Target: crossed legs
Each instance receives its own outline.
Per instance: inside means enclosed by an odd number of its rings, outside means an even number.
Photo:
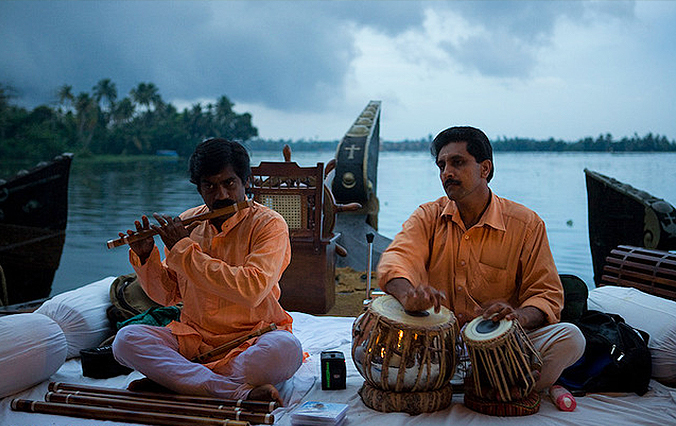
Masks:
[[[113,344],[113,352],[116,360],[122,364],[137,370],[153,381],[177,393],[209,396],[232,399],[256,399],[279,400],[279,395],[275,386],[291,378],[302,362],[302,351],[300,341],[291,333],[281,330],[265,333],[257,339],[256,343],[240,354],[218,371],[213,371],[203,365],[189,361],[178,352],[178,342],[168,328],[137,324],[124,327],[118,333]]]
[[[535,348],[540,353],[543,362],[540,379],[536,384],[536,390],[541,391],[549,389],[558,379],[563,370],[573,364],[583,355],[585,347],[585,339],[580,330],[575,325],[568,323],[563,322],[545,326],[527,333]]]

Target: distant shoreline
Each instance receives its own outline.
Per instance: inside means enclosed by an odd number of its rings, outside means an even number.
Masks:
[[[616,147],[611,146],[604,150],[596,146],[585,146],[580,142],[575,143],[558,141],[554,142],[519,139],[517,140],[499,140],[492,143],[494,152],[546,152],[629,153],[676,152],[676,143],[670,143],[656,148],[643,145],[620,146]],[[173,163],[185,161],[188,157],[141,154],[76,154],[74,165],[89,163],[131,164],[138,163]],[[335,152],[338,146],[339,141],[278,141],[254,140],[243,143],[250,152],[269,151],[267,152],[281,151],[284,145],[290,145],[292,152]],[[380,142],[380,152],[429,152],[429,141]],[[20,170],[34,167],[40,161],[30,157],[25,158],[5,158],[0,166],[0,179],[10,177]]]
[[[587,137],[575,142],[569,142],[551,138],[547,140],[539,140],[528,138],[499,138],[492,141],[493,151],[518,152],[676,152],[676,142],[670,141],[665,137],[650,133],[644,136],[636,135],[616,140],[610,134],[600,135],[596,138]],[[251,150],[263,150],[268,151],[281,150],[287,143],[293,151],[316,151],[320,150],[335,151],[339,143],[339,140],[329,141],[312,141],[270,140],[254,139],[243,143]],[[429,147],[432,140],[431,136],[425,139],[394,142],[380,140],[380,151],[429,151]]]

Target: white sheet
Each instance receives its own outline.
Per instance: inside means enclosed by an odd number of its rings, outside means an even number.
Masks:
[[[548,399],[543,399],[539,413],[528,417],[501,418],[481,415],[462,406],[462,395],[455,395],[451,407],[438,412],[413,416],[402,413],[380,413],[367,408],[356,393],[363,381],[350,359],[352,318],[330,317],[317,317],[300,313],[292,313],[295,333],[303,343],[304,350],[311,355],[293,379],[280,390],[288,405],[275,411],[277,425],[290,425],[290,414],[300,401],[311,400],[349,403],[349,409],[344,426],[363,425],[385,426],[424,425],[436,426],[459,425],[552,425],[572,426],[583,425],[595,426],[676,425],[676,389],[666,387],[653,380],[649,392],[641,397],[634,394],[595,394],[577,398],[577,409],[571,413],[558,411]],[[0,425],[7,426],[45,425],[56,426],[78,426],[102,424],[113,426],[131,425],[130,423],[102,422],[58,416],[14,412],[9,408],[12,398],[36,399],[42,401],[49,381],[90,384],[98,386],[123,387],[140,376],[137,372],[124,376],[103,380],[88,379],[82,376],[79,360],[73,359],[66,362],[50,379],[30,389],[8,397],[0,401]],[[320,364],[320,353],[324,350],[340,350],[345,354],[347,367],[347,389],[336,391],[322,391],[319,378]]]

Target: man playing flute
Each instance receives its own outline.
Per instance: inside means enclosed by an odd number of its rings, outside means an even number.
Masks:
[[[432,142],[431,149],[446,196],[420,206],[404,224],[403,228],[380,258],[378,269],[380,284],[383,290],[398,299],[405,309],[415,311],[443,305],[453,310],[461,327],[479,315],[498,321],[502,319],[518,320],[543,358],[536,390],[548,390],[559,377],[562,371],[583,355],[586,341],[577,326],[559,322],[563,301],[563,290],[549,246],[544,223],[535,212],[519,204],[497,196],[488,186],[494,171],[491,143],[482,131],[471,127],[452,127],[441,132]]]
[[[200,143],[190,158],[190,181],[195,184],[205,204],[188,210],[177,217],[154,215],[158,225],[151,225],[146,216],[135,222],[136,232],[154,229],[165,245],[165,260],[161,260],[159,250],[151,236],[130,244],[130,260],[146,293],[155,301],[166,306],[184,302],[180,318],[164,327],[144,325],[128,325],[119,331],[113,343],[114,356],[121,363],[137,370],[156,383],[178,393],[213,396],[220,398],[266,400],[282,402],[276,385],[292,377],[302,363],[302,345],[292,333],[292,317],[279,305],[280,289],[278,282],[289,262],[291,253],[288,226],[280,214],[258,203],[229,215],[184,226],[181,220],[199,214],[245,201],[251,172],[248,153],[241,144],[215,137]],[[250,340],[225,354],[202,364],[189,361],[228,342],[266,327],[276,323],[277,329]]]

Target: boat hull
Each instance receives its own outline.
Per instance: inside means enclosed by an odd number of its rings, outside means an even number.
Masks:
[[[0,264],[6,285],[5,303],[16,304],[49,296],[54,275],[59,265],[65,239],[68,205],[68,183],[72,154],[64,154],[55,158],[52,162],[41,164],[26,172],[21,172],[11,179],[0,184]]]
[[[676,210],[671,204],[648,193],[591,170],[585,169],[588,204],[588,217],[590,245],[594,272],[594,281],[598,287],[603,273],[603,267],[612,250],[621,244],[651,249],[668,250],[676,249]]]

